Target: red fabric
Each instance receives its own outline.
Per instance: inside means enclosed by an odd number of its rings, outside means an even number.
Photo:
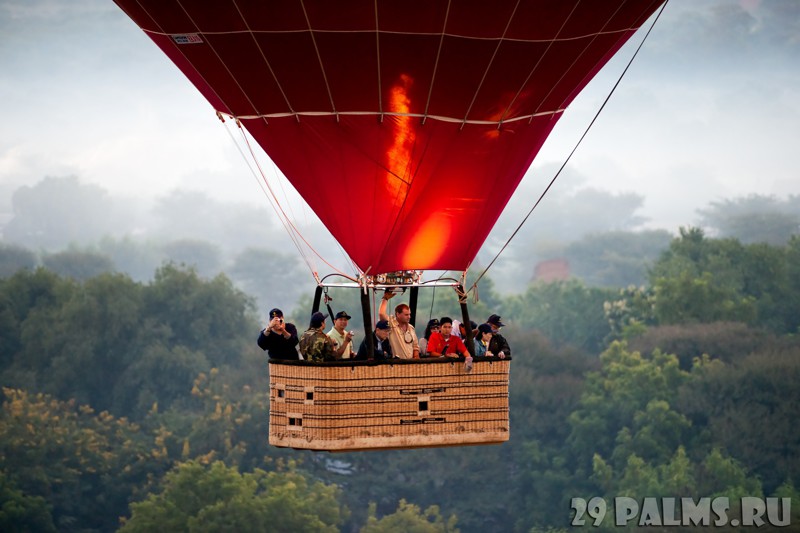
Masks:
[[[447,349],[446,354],[456,354],[463,355],[467,350],[467,349],[462,340],[458,337],[454,335],[450,335],[449,339],[445,341],[441,333],[437,332],[433,332],[428,342],[427,349],[428,353],[437,353],[442,354],[445,344],[447,344]]]
[[[238,117],[361,269],[372,274],[404,269],[463,270],[469,265],[564,109],[593,76],[646,19],[663,0],[592,1],[566,0],[496,0],[492,2],[433,0],[409,2],[304,0],[213,2],[165,0],[116,0],[119,6],[154,40],[216,109]],[[356,210],[343,210],[330,200],[344,189]],[[202,42],[177,44],[182,35],[197,35]]]

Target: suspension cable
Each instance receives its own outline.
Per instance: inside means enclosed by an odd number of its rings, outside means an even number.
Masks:
[[[466,292],[476,289],[478,283],[496,261],[517,234],[548,192],[571,159],[594,124],[614,93],[647,39],[664,10],[669,0],[664,3],[623,71],[602,104],[585,130],[563,163],[534,204],[501,248],[486,267],[480,274]]]

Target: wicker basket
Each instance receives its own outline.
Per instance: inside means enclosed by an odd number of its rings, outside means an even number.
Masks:
[[[509,437],[508,384],[510,359],[502,360],[476,358],[472,372],[465,372],[463,360],[426,359],[385,362],[339,362],[318,364],[301,361],[270,361],[270,445],[324,451],[341,451],[491,444],[506,442]]]

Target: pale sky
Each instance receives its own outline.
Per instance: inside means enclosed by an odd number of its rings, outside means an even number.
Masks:
[[[673,230],[696,220],[696,211],[712,201],[754,194],[783,196],[800,192],[800,0],[671,0],[640,54],[557,185],[563,193],[584,187],[644,196],[641,214],[649,219],[648,226]],[[23,185],[33,185],[46,176],[77,175],[82,182],[98,184],[112,193],[151,198],[177,188],[203,191],[219,199],[268,206],[268,202],[213,109],[165,56],[111,0],[0,0],[0,102],[3,118],[0,128],[0,210],[8,213],[10,192]],[[515,207],[529,206],[566,157],[619,76],[634,49],[628,45],[569,108],[521,185]],[[503,218],[497,232],[508,232],[516,222]],[[637,46],[641,34],[631,40]]]

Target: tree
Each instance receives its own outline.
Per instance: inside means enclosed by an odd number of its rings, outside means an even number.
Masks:
[[[267,472],[257,469],[252,473],[241,474],[235,469],[216,461],[208,467],[194,460],[177,466],[166,475],[160,494],[151,494],[143,501],[131,504],[131,516],[119,531],[123,533],[146,532],[159,530],[200,532],[231,531],[243,532],[284,531],[337,532],[348,511],[339,505],[340,488],[311,481],[291,470],[286,472]]]
[[[650,275],[655,294],[655,313],[661,325],[695,322],[738,321],[768,328],[779,333],[794,333],[800,325],[800,295],[798,283],[792,277],[798,268],[790,262],[795,255],[796,239],[791,239],[787,246],[777,247],[762,243],[744,245],[733,239],[707,239],[702,230],[696,228],[682,229],[679,236],[653,267]]]
[[[520,327],[536,329],[557,346],[568,343],[590,352],[602,351],[604,340],[610,333],[609,324],[605,316],[604,303],[614,297],[617,292],[610,289],[591,288],[576,279],[562,282],[544,283],[538,282],[531,285],[523,295],[509,297],[506,306],[509,315],[516,316]]]
[[[706,367],[699,380],[692,386],[681,390],[679,407],[697,427],[708,428],[708,437],[714,445],[725,451],[760,477],[767,493],[773,491],[787,478],[800,479],[800,467],[795,459],[794,443],[800,442],[800,431],[794,421],[795,407],[800,404],[800,391],[796,385],[800,379],[800,347],[796,343],[787,346],[767,345],[731,364],[718,364]]]
[[[394,514],[386,515],[379,519],[376,516],[376,507],[374,503],[369,506],[367,524],[361,528],[360,533],[389,533],[394,532],[423,533],[455,533],[459,531],[455,526],[457,517],[451,516],[446,522],[441,515],[437,506],[430,506],[424,512],[416,505],[411,504],[401,499]]]
[[[111,259],[107,255],[89,251],[83,251],[75,247],[71,247],[70,249],[50,254],[44,254],[42,258],[43,266],[62,276],[81,281],[97,276],[103,273],[116,271],[114,265]]]
[[[7,278],[22,269],[33,270],[37,264],[36,254],[22,246],[13,244],[0,243],[0,278]]]
[[[569,262],[571,274],[581,279],[589,286],[613,287],[640,286],[647,282],[647,269],[669,245],[672,235],[664,230],[650,230],[641,232],[617,231],[602,233],[590,233],[568,245],[563,254]]]
[[[210,278],[220,273],[221,269],[221,254],[219,246],[206,241],[189,239],[181,239],[162,244],[163,253],[171,262],[188,267],[193,269],[202,277]]]
[[[572,452],[580,456],[582,463],[576,466],[590,469],[591,458],[596,454],[614,459],[614,467],[620,470],[631,453],[649,460],[664,461],[673,453],[677,445],[681,443],[688,427],[687,419],[673,408],[678,387],[691,379],[690,373],[680,370],[677,357],[656,351],[649,357],[628,350],[625,342],[614,342],[601,356],[601,371],[587,374],[586,387],[579,406],[569,417],[571,432],[568,441],[572,447]]]
[[[158,325],[170,346],[180,344],[193,351],[202,352],[212,366],[235,364],[240,360],[243,346],[251,343],[253,336],[260,329],[253,319],[253,300],[233,286],[227,277],[220,275],[208,281],[201,279],[195,270],[182,268],[169,264],[157,270],[153,281],[144,290],[144,308],[142,312],[149,322]]]
[[[159,199],[153,211],[158,221],[155,231],[164,240],[184,240],[207,241],[219,244],[225,253],[235,253],[247,247],[257,246],[281,236],[283,229],[274,224],[265,208],[254,208],[248,205],[230,204],[218,201],[201,192],[188,190],[176,190]]]
[[[302,266],[295,255],[284,254],[263,248],[247,248],[235,257],[233,263],[226,271],[236,285],[256,300],[266,317],[267,310],[276,307],[283,309],[287,312],[295,306],[301,296],[313,294],[314,284],[311,277],[298,275]],[[306,312],[310,315],[310,305]],[[355,314],[354,308],[349,314]]]
[[[106,191],[97,186],[81,184],[76,176],[59,178],[47,177],[33,186],[24,186],[16,190],[12,197],[13,217],[3,229],[4,237],[10,241],[31,247],[52,250],[61,248],[71,243],[82,244],[91,243],[108,234],[121,234],[127,232],[129,217],[124,206],[115,204],[109,197]]]
[[[164,465],[148,452],[147,437],[141,433],[139,427],[123,419],[117,419],[107,413],[96,414],[89,406],[79,406],[74,402],[61,402],[42,394],[29,394],[21,390],[3,389],[4,400],[0,414],[0,478],[11,485],[11,498],[19,500],[14,491],[20,491],[24,496],[22,512],[28,521],[34,519],[47,530],[48,516],[43,513],[39,497],[44,498],[51,509],[52,522],[59,531],[108,531],[114,529],[120,515],[124,514],[129,500],[151,475],[160,475]],[[7,512],[17,512],[8,507]]]
[[[746,244],[760,242],[783,246],[794,235],[800,235],[800,196],[790,196],[784,200],[780,200],[773,196],[751,195],[746,197],[716,202],[712,202],[708,208],[699,210],[702,226],[708,228],[721,238],[735,238]]]
[[[138,282],[145,282],[151,280],[155,271],[167,259],[163,248],[154,242],[136,240],[128,236],[119,239],[105,237],[96,245],[99,252],[108,256],[112,261],[118,271],[126,273],[134,280]]]
[[[25,531],[48,532],[56,532],[51,516],[44,498],[40,496],[28,496],[14,486],[7,478],[4,472],[0,471],[0,530],[7,532],[21,532]]]

